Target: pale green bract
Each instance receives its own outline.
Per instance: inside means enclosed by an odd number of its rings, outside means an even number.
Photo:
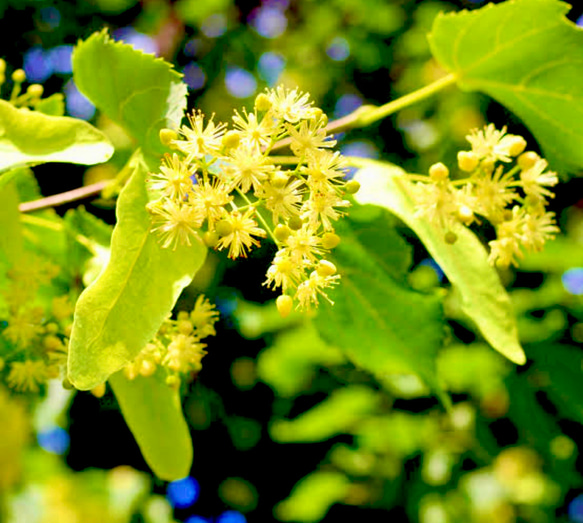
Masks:
[[[63,162],[90,165],[105,162],[110,158],[114,150],[108,138],[100,131],[85,121],[68,117],[52,116],[29,110],[16,108],[5,100],[0,100],[0,172],[22,166],[47,162]]]
[[[583,31],[563,16],[571,9],[568,4],[554,0],[510,0],[497,5],[489,4],[475,11],[443,14],[436,18],[429,40],[433,55],[444,68],[455,75],[458,85],[463,89],[484,92],[507,107],[520,117],[539,141],[552,169],[575,169],[583,167]]]
[[[111,376],[109,382],[117,399],[126,422],[133,433],[147,463],[159,478],[169,481],[180,479],[188,475],[192,464],[193,452],[189,429],[182,412],[179,392],[167,386],[162,372],[158,371],[154,376],[147,378],[140,376],[130,381],[120,372]]]
[[[416,203],[407,189],[406,173],[397,167],[379,163],[359,170],[354,178],[362,185],[356,196],[357,201],[363,204],[372,204],[384,207],[399,217],[414,231],[446,275],[451,283],[460,292],[462,309],[466,315],[472,319],[484,337],[493,348],[515,363],[523,364],[527,361],[519,341],[515,318],[509,297],[501,283],[495,268],[489,264],[486,250],[475,235],[459,223],[450,229],[458,236],[454,244],[448,244],[445,240],[445,230],[422,216],[416,216]]]
[[[201,241],[194,241],[191,246],[181,246],[173,250],[161,248],[155,235],[151,233],[151,219],[146,209],[148,198],[145,181],[148,171],[139,156],[135,161],[133,176],[120,194],[117,206],[117,223],[112,236],[110,262],[99,277],[81,295],[77,303],[71,339],[68,366],[69,379],[77,389],[86,390],[91,389],[101,383],[132,360],[155,335],[163,321],[171,311],[183,288],[188,285],[205,260],[206,249]]]

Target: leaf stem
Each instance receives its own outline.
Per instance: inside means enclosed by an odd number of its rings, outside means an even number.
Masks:
[[[54,207],[90,197],[98,195],[107,185],[110,181],[103,181],[44,198],[37,200],[22,203],[18,206],[21,213],[25,213]]]

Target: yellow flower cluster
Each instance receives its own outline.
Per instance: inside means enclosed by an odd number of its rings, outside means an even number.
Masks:
[[[246,256],[249,249],[259,246],[261,237],[271,236],[278,249],[264,284],[282,291],[277,303],[280,311],[284,315],[292,311],[294,300],[298,309],[307,309],[317,304],[319,295],[329,300],[324,290],[336,284],[339,278],[335,266],[324,258],[341,241],[334,231],[333,222],[344,214],[343,209],[350,206],[343,194],[358,190],[356,182],[345,183],[344,160],[339,153],[329,150],[337,143],[326,134],[327,117],[320,108],[313,107],[306,94],[280,87],[259,94],[255,101],[253,112],[235,112],[231,130],[223,123],[215,123],[212,117],[206,121],[200,111],[189,115],[189,125],[181,127],[179,134],[166,130],[161,133],[162,141],[178,151],[165,157],[159,171],[150,177],[150,187],[159,197],[148,205],[163,247],[172,248],[183,243],[187,245],[199,234],[208,246],[228,251],[228,256],[233,259]],[[269,155],[282,140],[287,140],[294,157]]]
[[[524,152],[527,144],[523,137],[506,133],[506,127],[499,131],[491,124],[481,130],[474,130],[467,138],[471,145],[471,150],[458,152],[458,167],[467,177],[451,181],[449,170],[444,164],[438,163],[431,166],[428,177],[410,176],[412,192],[418,206],[418,213],[447,230],[456,221],[468,226],[479,221],[478,215],[485,218],[495,227],[497,239],[489,242],[490,249],[489,262],[503,268],[517,264],[519,259],[523,257],[523,248],[529,251],[539,251],[547,240],[552,239],[559,230],[555,223],[554,213],[546,211],[547,200],[555,195],[548,189],[558,183],[557,174],[546,170],[549,163],[532,151]],[[456,237],[449,231],[445,236],[446,241],[454,242]]]
[[[69,297],[65,295],[52,298],[48,307],[37,305],[37,294],[41,286],[49,284],[58,272],[58,267],[29,255],[17,266],[7,271],[10,283],[3,294],[8,307],[7,325],[1,333],[7,349],[0,361],[0,379],[4,379],[7,385],[15,391],[22,392],[39,393],[43,385],[51,378],[59,377],[66,363],[73,308],[69,301]]]
[[[201,360],[207,353],[204,349],[208,346],[200,340],[216,334],[214,325],[218,318],[219,314],[214,307],[202,294],[198,296],[194,308],[190,313],[183,311],[179,313],[176,320],[166,320],[161,327],[155,339],[144,348],[133,361],[124,368],[124,374],[129,379],[134,379],[139,375],[146,377],[153,375],[160,366],[164,368],[167,374],[166,382],[169,386],[176,387],[180,385],[180,374],[197,374],[202,368]]]

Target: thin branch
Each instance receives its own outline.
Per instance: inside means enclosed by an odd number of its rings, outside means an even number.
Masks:
[[[107,185],[109,181],[102,181],[93,184],[51,196],[37,200],[26,202],[19,205],[19,211],[25,213],[54,207],[98,195]]]

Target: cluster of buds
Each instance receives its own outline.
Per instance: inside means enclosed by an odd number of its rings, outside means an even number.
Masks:
[[[22,261],[20,265],[9,270],[8,275],[10,283],[3,294],[8,307],[8,315],[5,319],[6,326],[1,333],[5,346],[0,362],[0,376],[10,388],[18,392],[38,394],[49,379],[62,376],[67,359],[69,338],[72,322],[73,307],[67,295],[58,296],[51,299],[46,307],[38,305],[37,294],[41,286],[49,284],[58,272],[58,267],[31,256]]]
[[[489,242],[490,250],[489,259],[490,263],[502,268],[517,264],[523,256],[523,248],[529,251],[540,251],[547,239],[552,239],[559,230],[555,223],[554,213],[546,211],[547,199],[555,195],[548,189],[559,183],[556,173],[547,171],[548,162],[532,151],[524,152],[527,144],[523,137],[506,133],[506,127],[499,131],[491,124],[481,130],[474,130],[467,138],[471,145],[471,150],[458,152],[458,167],[466,176],[460,179],[451,180],[448,167],[441,163],[431,165],[428,178],[410,175],[411,191],[418,206],[418,213],[444,229],[446,241],[452,243],[456,241],[455,233],[448,231],[456,221],[468,226],[484,217],[496,229],[497,239]]]
[[[13,86],[9,101],[17,107],[34,107],[40,100],[44,90],[43,86],[39,84],[33,84],[29,85],[26,91],[22,94],[22,85],[26,80],[26,72],[22,69],[17,69],[12,72],[11,78]],[[2,59],[0,59],[0,89],[6,80],[6,62]]]
[[[201,359],[208,353],[204,349],[208,346],[200,341],[206,337],[217,335],[214,326],[219,316],[218,312],[203,295],[199,295],[191,312],[183,311],[178,313],[176,320],[167,319],[162,325],[153,341],[146,346],[131,363],[124,368],[124,373],[127,378],[133,380],[138,376],[151,377],[160,366],[166,371],[166,382],[170,387],[178,388],[181,382],[181,375],[194,375],[202,369]]]
[[[345,163],[339,153],[330,151],[337,143],[326,134],[327,118],[321,109],[313,107],[306,94],[280,87],[258,94],[252,112],[235,112],[231,130],[223,123],[215,124],[212,116],[206,123],[200,111],[189,115],[189,125],[181,128],[178,133],[168,130],[161,132],[161,140],[177,152],[165,156],[159,172],[151,175],[150,188],[158,197],[147,206],[154,220],[153,230],[157,233],[164,248],[172,248],[180,244],[190,244],[195,237],[200,237],[209,247],[228,250],[228,256],[233,259],[246,256],[249,249],[259,246],[260,239],[269,236],[277,246],[277,252],[267,274],[265,285],[279,290],[281,294],[276,301],[280,313],[285,316],[291,311],[295,302],[298,309],[303,310],[317,305],[320,296],[330,301],[325,290],[338,282],[339,277],[333,264],[325,258],[340,241],[334,230],[333,222],[342,216],[349,203],[343,195],[358,191],[358,184],[345,178]],[[294,156],[270,155],[283,141],[287,141]]]

